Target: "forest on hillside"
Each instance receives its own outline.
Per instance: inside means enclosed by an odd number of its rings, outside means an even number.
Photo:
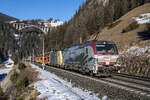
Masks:
[[[55,28],[51,31],[45,36],[46,42],[46,46],[47,51],[53,49],[61,49],[66,48],[72,45],[74,45],[87,41],[90,35],[98,33],[106,26],[107,26],[111,25],[114,21],[118,19],[125,14],[136,7],[140,6],[148,2],[150,2],[150,0],[106,0],[108,1],[104,4],[102,1],[104,0],[88,0],[81,6],[80,7],[78,11],[77,11],[72,19],[60,26],[56,28]]]
[[[42,45],[40,41],[41,41],[41,36],[38,34],[42,34],[36,31],[38,30],[29,29],[31,30],[23,31],[19,31],[13,28],[12,25],[2,22],[0,22],[0,64],[3,60],[4,62],[10,55],[12,59],[16,62],[17,62],[23,59],[23,58],[27,58],[29,56],[33,55],[33,50],[35,50],[35,54],[35,55],[39,55],[37,54],[36,53],[39,53],[40,50],[41,52],[40,48]],[[19,36],[18,40],[15,36],[15,34],[18,34]]]
[[[12,33],[16,32],[15,31],[15,29],[14,29],[8,24],[1,22],[0,23],[0,62],[1,62],[7,58],[8,56],[8,52],[10,52],[11,50],[11,52],[15,51],[16,47],[16,41]]]

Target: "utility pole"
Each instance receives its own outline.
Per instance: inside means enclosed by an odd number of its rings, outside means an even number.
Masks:
[[[45,62],[44,59],[45,61],[44,56],[45,56],[44,51],[44,36],[43,39],[43,65],[42,63],[43,67],[44,70],[45,66]]]
[[[32,63],[32,54],[30,54],[30,63]]]
[[[35,59],[34,54],[34,48],[33,51],[33,64],[34,62],[34,57]]]
[[[80,35],[80,45],[82,42],[82,37]]]
[[[55,40],[56,42],[56,49],[57,47],[57,40]]]

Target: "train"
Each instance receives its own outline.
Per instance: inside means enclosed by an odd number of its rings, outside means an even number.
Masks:
[[[46,55],[43,57],[44,56],[39,56],[35,58],[35,62],[43,64],[43,63],[48,65],[65,69],[74,70],[85,74],[86,73],[91,75],[102,76],[110,76],[112,72],[118,72],[116,71],[120,70],[120,66],[118,63],[119,53],[118,55],[118,50],[114,42],[110,41],[90,41],[85,43],[67,48],[63,50],[51,51]],[[43,59],[44,57],[44,61]]]

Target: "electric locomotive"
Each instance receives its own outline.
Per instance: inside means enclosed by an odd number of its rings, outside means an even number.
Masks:
[[[75,66],[78,66],[79,70],[85,71],[90,73],[91,74],[96,74],[94,75],[102,74],[106,74],[106,75],[113,71],[117,71],[121,68],[120,67],[117,63],[119,55],[118,56],[118,51],[116,46],[113,42],[107,41],[90,41],[78,46],[74,46],[68,49],[63,52],[64,64]]]

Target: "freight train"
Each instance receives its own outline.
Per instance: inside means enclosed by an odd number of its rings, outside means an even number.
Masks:
[[[118,52],[118,50],[116,46],[113,42],[109,41],[90,41],[83,44],[71,47],[63,50],[55,51],[50,51],[48,55],[44,56],[44,60],[43,60],[43,56],[36,57],[35,61],[38,63],[43,63],[43,61],[45,62],[44,63],[49,65],[62,68],[71,70],[75,70],[84,73],[88,73],[91,75],[97,75],[106,76],[111,74],[111,72],[114,72],[119,70],[120,68],[121,67],[117,64],[119,55]]]

